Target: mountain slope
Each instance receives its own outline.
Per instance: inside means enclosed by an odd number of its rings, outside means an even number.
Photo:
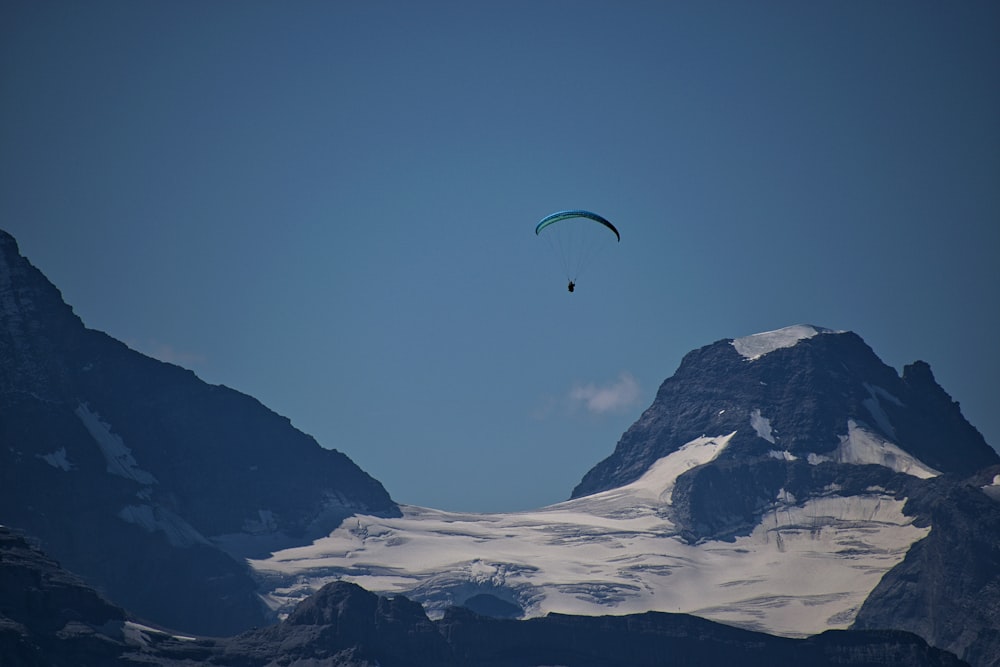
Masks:
[[[113,663],[125,650],[122,630],[126,620],[124,611],[108,602],[26,541],[23,537],[0,525],[0,664],[11,667],[58,667],[85,664],[92,665]]]
[[[358,510],[391,516],[399,510],[380,484],[338,451],[325,449],[254,399],[226,387],[205,384],[190,371],[141,355],[103,333],[85,328],[54,286],[20,254],[13,238],[0,230],[0,519],[37,537],[46,550],[114,600],[138,614],[179,629],[212,634],[232,633],[266,621],[242,556],[308,541],[333,529],[345,517]]]

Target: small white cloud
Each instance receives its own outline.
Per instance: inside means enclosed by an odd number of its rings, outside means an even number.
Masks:
[[[570,400],[574,403],[583,404],[590,413],[600,414],[623,411],[635,404],[639,397],[639,385],[635,378],[627,372],[622,372],[614,383],[602,386],[592,383],[574,386],[570,393]]]

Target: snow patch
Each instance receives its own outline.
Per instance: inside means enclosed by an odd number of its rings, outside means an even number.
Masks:
[[[140,468],[131,451],[124,443],[121,437],[111,431],[110,425],[102,421],[99,415],[91,410],[87,404],[82,403],[76,408],[75,413],[88,431],[101,450],[107,462],[107,472],[135,481],[143,485],[157,484],[156,478],[150,473]]]
[[[168,633],[168,632],[132,621],[125,621],[122,628],[126,639],[133,644],[137,644],[145,649],[150,645],[152,637],[163,638],[170,638],[181,641],[188,641],[192,642],[197,641],[198,637]]]
[[[790,492],[783,488],[778,490],[777,498],[777,502],[784,505],[792,505],[796,504],[797,500],[795,496]]]
[[[1000,473],[994,477],[991,484],[981,487],[984,493],[995,500],[1000,501]]]
[[[667,505],[672,505],[672,495],[677,478],[682,474],[698,466],[708,463],[716,458],[725,448],[736,432],[717,437],[699,437],[685,444],[675,451],[659,459],[637,480],[624,486],[598,493],[587,497],[599,502],[624,496],[654,499]],[[567,504],[563,503],[554,507]]]
[[[65,447],[61,447],[61,448],[51,453],[44,455],[37,455],[43,460],[50,465],[54,467],[68,472],[74,468],[73,464],[69,461]]]
[[[864,386],[871,397],[862,401],[863,405],[871,415],[877,426],[887,435],[893,439],[895,436],[895,430],[881,404],[880,398],[888,401],[900,407],[905,407],[903,403],[897,398],[885,390],[879,387],[865,383]]]
[[[789,461],[794,461],[799,458],[793,454],[789,451],[785,450],[769,450],[768,455],[772,458],[780,460]]]
[[[755,409],[750,416],[750,422],[753,429],[759,437],[773,444],[777,443],[772,431],[770,420],[762,416],[760,409]]]
[[[184,548],[200,544],[210,544],[196,529],[179,516],[165,509],[148,505],[131,505],[123,508],[118,514],[119,518],[127,522],[140,526],[148,532],[162,531],[171,545]]]
[[[873,433],[853,420],[848,420],[848,434],[840,436],[840,443],[830,456],[809,453],[808,462],[815,465],[827,461],[850,464],[870,464],[881,465],[896,471],[924,479],[937,476],[941,473],[922,462],[893,443]]]
[[[810,325],[795,325],[777,330],[755,334],[745,337],[734,339],[731,343],[737,351],[750,362],[778,349],[791,347],[804,340],[820,334],[843,333],[843,332]]]
[[[865,382],[865,386],[868,391],[879,398],[889,401],[898,407],[906,407],[904,403],[898,398],[886,390],[876,385],[870,385]]]

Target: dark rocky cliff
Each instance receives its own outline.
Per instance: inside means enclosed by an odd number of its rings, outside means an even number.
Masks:
[[[90,665],[112,664],[124,650],[124,636],[122,630],[125,619],[124,611],[108,602],[33,546],[23,537],[0,525],[0,663],[6,667],[56,667],[85,664]]]
[[[946,648],[979,667],[1000,667],[1000,502],[983,492],[983,487],[1000,474],[1000,466],[994,466],[968,479],[946,478],[931,480],[912,489],[906,511],[933,525],[930,534],[912,547],[903,562],[886,574],[864,603],[852,627],[864,629],[892,627],[917,633],[934,645]]]
[[[1000,457],[964,418],[958,406],[935,381],[928,365],[920,361],[906,367],[902,375],[883,363],[862,339],[852,332],[825,332],[751,360],[739,353],[730,338],[687,353],[674,375],[663,382],[652,404],[622,436],[612,454],[589,471],[571,494],[573,498],[620,486],[638,478],[657,460],[698,436],[737,433],[722,459],[746,459],[776,449],[801,457],[830,454],[848,431],[849,420],[863,424],[938,471],[966,474],[1000,462]],[[771,441],[761,436],[752,425],[755,416],[768,420]]]
[[[23,529],[39,539],[45,549],[115,601],[142,616],[179,629],[210,634],[230,634],[266,621],[242,556],[310,540],[329,531],[354,511],[395,514],[398,509],[383,487],[339,451],[324,448],[256,400],[227,387],[208,385],[188,370],[144,356],[103,333],[86,328],[50,282],[19,253],[15,240],[0,230],[0,523]]]
[[[888,667],[957,666],[965,664],[946,652],[931,648],[913,634],[889,631],[832,631],[806,640],[781,638],[731,627],[689,616],[659,613],[595,617],[555,615],[522,621],[491,619],[461,608],[451,609],[441,621],[430,622],[419,606],[403,597],[384,599],[353,585],[341,582],[330,584],[300,606],[284,623],[210,645],[165,641],[159,652],[164,665],[203,661],[233,667],[278,664],[306,664],[318,667],[527,667],[559,664],[565,667],[658,667],[665,664],[702,665],[740,664],[749,667],[783,664],[807,664],[815,667],[860,665]]]

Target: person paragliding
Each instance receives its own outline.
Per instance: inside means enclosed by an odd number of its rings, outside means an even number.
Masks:
[[[536,235],[544,236],[558,257],[568,282],[567,288],[570,293],[574,293],[579,275],[610,242],[611,237],[620,243],[620,235],[616,227],[604,217],[586,210],[567,210],[554,213],[543,218],[536,226]]]

